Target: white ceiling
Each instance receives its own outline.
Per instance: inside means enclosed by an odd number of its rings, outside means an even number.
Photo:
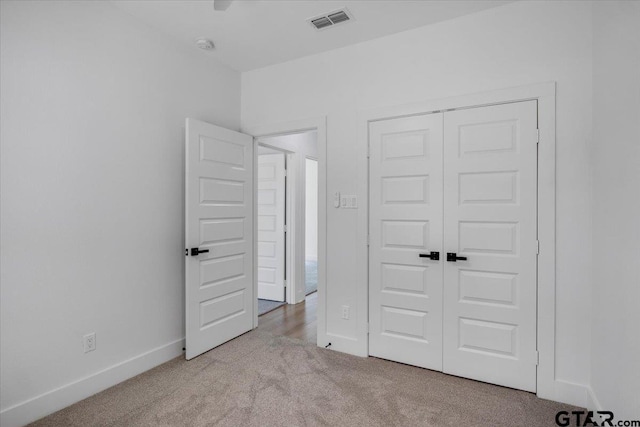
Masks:
[[[196,50],[194,41],[199,38],[208,38],[215,42],[216,50],[201,53],[212,56],[237,71],[246,71],[342,47],[364,41],[473,13],[508,3],[513,0],[348,0],[344,1],[324,0],[235,0],[225,12],[214,11],[213,0],[188,1],[164,0],[113,0],[116,6]],[[347,6],[356,20],[317,32],[306,20],[310,18]]]

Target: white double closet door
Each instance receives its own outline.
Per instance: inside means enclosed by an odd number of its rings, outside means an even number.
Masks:
[[[491,383],[529,391],[536,391],[536,352],[537,178],[537,101],[513,103],[370,122],[370,150],[369,351],[370,355]]]

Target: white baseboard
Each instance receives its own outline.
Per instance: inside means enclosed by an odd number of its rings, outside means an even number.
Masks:
[[[329,349],[361,357],[368,357],[366,343],[359,342],[357,339],[336,334],[328,333],[324,334],[319,334],[318,339],[318,346],[324,347],[330,343],[332,344]]]
[[[604,410],[602,406],[596,396],[592,388],[588,386],[587,391],[587,404],[586,406],[588,410],[596,411],[600,411]]]
[[[556,397],[558,401],[569,404],[581,407],[586,407],[587,399],[587,388],[585,385],[577,384],[560,380],[556,380]]]
[[[553,382],[553,386],[544,393],[539,390],[537,394],[539,398],[560,402],[584,408],[587,407],[587,402],[588,386],[557,379]]]
[[[8,408],[0,412],[0,426],[5,427],[19,427],[39,419],[135,376],[181,355],[184,344],[184,339],[180,339],[129,359],[73,382]]]

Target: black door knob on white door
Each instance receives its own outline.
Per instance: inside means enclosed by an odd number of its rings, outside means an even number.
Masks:
[[[202,249],[196,248],[191,248],[191,256],[196,256],[202,253],[208,253],[209,251],[208,249],[200,250]]]
[[[447,253],[447,261],[450,262],[455,262],[459,260],[463,260],[466,261],[467,259],[467,257],[461,256],[457,256],[457,254],[455,253]]]
[[[419,256],[419,257],[424,258],[429,258],[432,260],[440,260],[439,253],[440,252],[432,251],[428,254],[424,253],[420,253]]]

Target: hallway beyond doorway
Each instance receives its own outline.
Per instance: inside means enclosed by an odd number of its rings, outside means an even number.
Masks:
[[[318,269],[317,260],[311,260],[307,259],[305,263],[305,295],[309,295],[317,291]]]
[[[293,305],[287,304],[259,317],[259,321],[258,330],[280,336],[285,336],[306,341],[315,344],[317,340],[317,292],[306,297],[304,302]]]

